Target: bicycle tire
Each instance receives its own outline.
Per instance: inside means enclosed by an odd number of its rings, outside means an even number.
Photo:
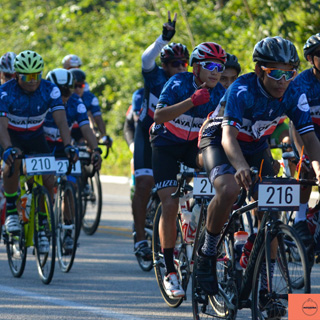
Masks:
[[[55,216],[57,220],[56,226],[57,246],[57,256],[60,268],[62,272],[66,273],[70,271],[72,267],[76,253],[77,248],[78,232],[80,221],[80,213],[78,209],[76,195],[75,190],[71,182],[65,181],[63,185],[59,185],[58,188],[56,203],[56,212]],[[73,246],[71,250],[64,247],[64,240],[67,235],[73,239]],[[67,206],[68,210],[66,211],[72,214],[67,217],[65,214]]]
[[[53,277],[55,266],[56,242],[55,225],[55,221],[52,204],[50,198],[48,191],[43,186],[39,186],[33,191],[33,195],[35,198],[34,235],[35,254],[37,263],[38,271],[40,278],[44,284],[49,284]],[[48,239],[49,243],[49,252],[44,254],[39,252],[38,238],[39,226],[39,214],[43,208],[45,208],[46,214],[46,221],[44,225],[44,230]]]
[[[168,295],[167,294],[164,287],[163,280],[165,273],[165,265],[164,258],[161,247],[160,243],[159,230],[159,223],[162,212],[162,207],[161,203],[160,203],[156,212],[154,220],[153,236],[152,240],[153,258],[154,268],[155,274],[160,291],[163,298],[167,305],[173,308],[179,307],[182,302],[184,298],[173,298]],[[177,256],[179,249],[177,248],[183,241],[181,228],[179,223],[177,227],[178,228],[176,248],[175,249],[175,256]]]
[[[279,300],[286,309],[288,305],[288,293],[310,293],[310,276],[307,257],[305,249],[301,241],[292,228],[283,224],[278,226],[279,231],[276,235],[272,236],[272,240],[277,236],[278,244],[278,252],[272,279],[272,284],[273,292],[269,294],[274,298]],[[259,292],[261,279],[260,274],[261,267],[265,259],[265,250],[264,244],[258,255],[254,270],[252,292],[252,319],[265,319],[268,315],[265,314],[266,310],[259,308]],[[284,239],[289,237],[294,240],[301,255],[302,267],[303,287],[300,289],[295,288],[292,283],[297,280],[294,275],[290,270],[290,265],[288,264],[285,246]],[[280,319],[288,319],[288,314],[287,314]]]
[[[148,201],[146,213],[145,233],[145,237],[148,243],[148,245],[152,250],[153,223],[153,219],[154,221],[155,214],[160,203],[160,200],[157,195],[158,194],[154,195],[151,192],[150,200]],[[144,260],[141,256],[136,256],[137,261],[141,269],[146,272],[150,271],[153,267],[153,261],[148,261]],[[136,234],[134,230],[133,235],[134,245],[136,242]]]
[[[85,194],[83,188],[81,194],[83,201],[82,200],[83,210],[84,214],[82,220],[82,228],[84,232],[88,235],[93,235],[98,228],[100,222],[102,207],[102,192],[99,172],[95,172],[95,173],[92,177],[88,177],[88,185],[90,186],[91,190],[90,194]]]
[[[25,238],[24,226],[21,224],[21,230],[19,235],[5,234],[4,239],[6,245],[6,249],[9,267],[13,276],[18,278],[22,276],[24,272],[26,262],[27,254],[27,249],[25,243],[26,243]]]

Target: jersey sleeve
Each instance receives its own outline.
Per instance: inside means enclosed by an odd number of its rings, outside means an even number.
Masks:
[[[88,120],[87,110],[82,100],[80,99],[79,98],[79,102],[76,108],[77,108],[76,116],[76,120],[79,126],[80,127],[84,125],[89,124],[89,118]]]
[[[61,93],[58,87],[54,85],[52,85],[50,96],[49,107],[52,113],[53,112],[59,110],[63,110],[65,109],[63,104],[62,99]]]
[[[180,86],[182,81],[178,80],[177,81],[175,76],[172,76],[165,84],[161,93],[159,99],[158,103],[156,107],[158,109],[162,108],[166,106],[170,106],[175,104],[179,101],[177,98]]]
[[[7,92],[0,88],[0,117],[7,117],[8,111],[8,94]]]
[[[93,116],[94,117],[98,116],[102,114],[101,112],[101,108],[100,107],[98,98],[94,95],[92,93],[92,99],[90,105],[90,110]]]

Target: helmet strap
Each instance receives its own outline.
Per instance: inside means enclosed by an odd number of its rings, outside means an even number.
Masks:
[[[312,56],[312,59],[313,67],[316,71],[316,76],[319,77],[320,77],[320,71],[315,65],[314,60],[314,56]]]
[[[203,83],[203,82],[200,78],[200,69],[199,64],[196,69],[198,70],[196,72],[194,66],[193,69],[193,73],[196,79],[200,82],[200,87]]]

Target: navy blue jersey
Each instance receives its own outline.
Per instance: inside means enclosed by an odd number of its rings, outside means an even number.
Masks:
[[[43,133],[43,123],[48,111],[55,112],[53,111],[64,109],[60,91],[56,85],[49,81],[42,79],[39,86],[35,92],[26,92],[19,86],[17,80],[12,80],[0,86],[0,116],[9,118],[8,129],[12,130],[21,135],[21,139],[25,140],[36,137]]]
[[[84,91],[84,92],[81,98],[87,109],[87,111],[90,111],[93,116],[94,117],[100,115],[101,115],[101,110],[98,99],[92,92],[88,91]]]
[[[239,131],[237,138],[244,155],[253,154],[267,148],[268,146],[267,141],[268,137],[272,134],[280,120],[286,115],[292,120],[299,134],[304,134],[314,130],[310,114],[310,110],[306,95],[303,89],[298,86],[293,82],[290,83],[285,93],[281,99],[271,97],[263,88],[258,78],[255,73],[248,73],[238,78],[228,89],[224,97],[220,103],[225,105],[224,116],[222,126],[235,126]]]
[[[315,129],[316,134],[319,140],[320,138],[320,82],[313,73],[313,68],[306,70],[301,73],[294,79],[294,83],[302,89],[306,94],[308,102],[310,109],[311,116]]]
[[[217,111],[213,113],[216,115],[218,111],[219,100],[223,97],[225,90],[219,82],[214,88],[209,90],[211,99],[208,103],[194,107],[172,120],[160,125],[154,124],[151,129],[152,139],[152,143],[156,146],[180,144],[197,139],[199,131],[204,121],[210,112]],[[193,74],[189,72],[184,72],[173,75],[165,85],[161,94],[156,108],[163,108],[174,105],[191,97],[192,95],[198,88]]]
[[[139,118],[139,120],[144,128],[148,130],[154,121],[154,114],[157,103],[162,90],[165,83],[167,82],[168,78],[166,75],[164,70],[156,65],[154,69],[149,72],[142,71],[145,86],[144,89],[144,95],[142,105],[142,109]]]
[[[66,106],[65,106],[68,125],[71,131],[73,123],[76,122],[80,127],[86,124],[89,124],[89,122],[86,108],[81,98],[77,94],[73,93],[68,100]],[[45,119],[44,126],[44,132],[47,140],[51,142],[62,142],[61,135],[60,137],[60,132],[52,116],[52,112],[48,112]]]

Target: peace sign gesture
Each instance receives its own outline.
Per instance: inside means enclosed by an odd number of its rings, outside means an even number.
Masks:
[[[169,10],[168,12],[168,22],[164,23],[163,26],[162,39],[166,41],[170,41],[174,35],[175,33],[175,27],[177,16],[176,12],[174,15],[173,21],[171,21],[171,14]]]

